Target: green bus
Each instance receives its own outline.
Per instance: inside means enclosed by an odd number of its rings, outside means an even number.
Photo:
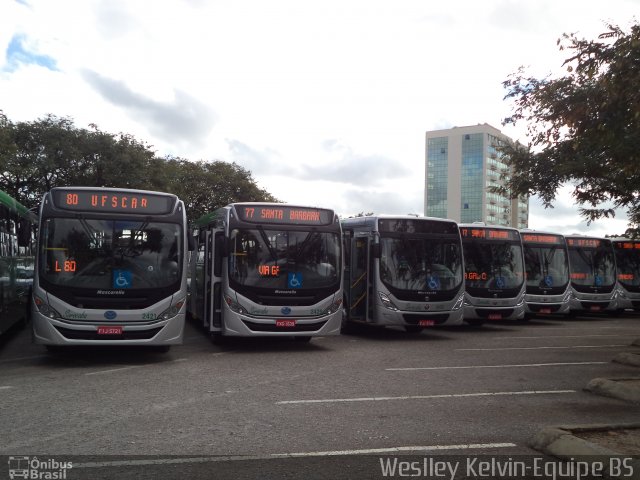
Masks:
[[[28,316],[29,301],[33,280],[35,256],[35,235],[37,223],[37,216],[26,207],[4,192],[0,190],[0,334],[4,333],[20,322],[26,322]]]

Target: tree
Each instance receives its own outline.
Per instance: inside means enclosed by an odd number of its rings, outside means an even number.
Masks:
[[[0,188],[30,208],[38,205],[44,193],[56,186],[84,186],[144,189],[173,193],[184,200],[190,220],[194,220],[206,213],[232,202],[243,201],[278,201],[271,194],[257,186],[249,171],[237,165],[220,161],[210,162],[193,162],[180,158],[159,158],[150,146],[125,133],[116,135],[101,131],[93,124],[90,130],[77,128],[69,118],[59,118],[51,114],[37,121],[12,123],[0,110]]]
[[[510,177],[505,176],[506,187],[492,189],[498,193],[507,194],[513,198],[523,195],[538,194],[545,207],[552,207],[558,187],[569,182],[574,185],[573,195],[582,215],[590,222],[603,217],[613,217],[617,208],[627,208],[630,224],[629,234],[637,233],[640,222],[640,27],[636,22],[627,33],[617,26],[606,24],[607,31],[598,36],[597,40],[578,39],[574,34],[565,34],[558,40],[559,50],[571,52],[563,65],[566,69],[566,75],[556,78],[537,79],[526,75],[522,67],[502,84],[509,91],[504,99],[513,99],[515,106],[513,114],[503,121],[503,125],[525,122],[527,126],[528,145],[509,143],[499,148],[513,171]]]
[[[183,200],[190,220],[194,220],[209,212],[233,202],[254,201],[267,201],[275,202],[279,201],[265,190],[259,188],[253,179],[250,172],[237,164],[220,161],[209,162],[201,161],[193,162],[182,159],[167,159],[166,171],[171,178],[165,190],[175,194]]]

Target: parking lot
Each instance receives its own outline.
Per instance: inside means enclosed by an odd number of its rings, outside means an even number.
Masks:
[[[351,458],[361,454],[423,453],[515,455],[536,453],[527,446],[533,435],[546,425],[638,422],[637,406],[582,391],[591,378],[639,376],[636,368],[611,362],[619,352],[638,352],[631,342],[640,336],[640,317],[605,318],[593,316],[574,319],[535,319],[526,323],[494,323],[479,327],[466,326],[428,329],[417,335],[395,330],[361,329],[354,334],[314,339],[305,345],[290,339],[231,339],[221,346],[214,345],[196,325],[187,323],[184,343],[165,354],[139,349],[82,348],[51,355],[41,346],[31,344],[29,329],[12,332],[0,345],[0,390],[1,426],[0,455],[113,455],[113,463],[101,468],[143,468],[134,462],[123,466],[117,459],[144,455],[171,456],[183,468],[197,466],[206,474],[204,456],[218,455],[231,465],[254,459],[274,460],[272,471],[281,473],[289,467],[316,468],[314,462],[330,457]],[[168,464],[153,460],[143,465],[146,472]]]

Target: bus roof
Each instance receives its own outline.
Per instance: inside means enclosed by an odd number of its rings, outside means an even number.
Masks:
[[[5,192],[0,189],[0,204],[1,204],[7,207],[12,211],[18,214],[23,217],[28,218],[31,220],[35,220],[37,216],[26,207]]]
[[[396,215],[390,214],[374,214],[364,216],[343,218],[341,221],[344,222],[352,222],[365,219],[381,219],[402,220],[435,221],[443,222],[456,223],[454,220],[435,217],[418,216],[405,214]]]
[[[192,222],[193,226],[198,227],[204,226],[218,219],[224,212],[229,210],[238,206],[249,206],[247,207],[256,206],[268,206],[290,208],[315,209],[331,212],[331,217],[335,218],[335,212],[333,209],[324,207],[319,207],[286,203],[270,202],[234,202],[205,214]]]

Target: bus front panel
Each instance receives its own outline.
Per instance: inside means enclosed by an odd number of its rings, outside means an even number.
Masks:
[[[524,273],[524,263],[521,239],[518,231],[513,229],[467,226],[460,225],[464,254],[466,298],[464,318],[470,323],[479,323],[489,320],[516,320],[524,318],[524,298],[525,292]]]
[[[567,237],[567,244],[569,252],[570,273],[572,293],[571,306],[571,312],[590,312],[594,313],[617,310],[617,303],[615,298],[616,276],[616,271],[614,253],[610,240],[585,237]]]

